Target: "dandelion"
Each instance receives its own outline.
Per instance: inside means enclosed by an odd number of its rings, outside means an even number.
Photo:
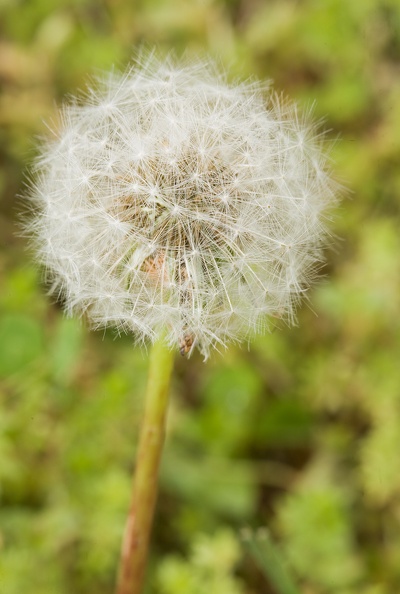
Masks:
[[[292,322],[299,299],[305,294],[321,260],[327,213],[335,198],[336,184],[332,181],[315,127],[299,114],[296,106],[274,95],[259,83],[230,83],[212,63],[183,64],[170,59],[162,62],[150,55],[123,74],[111,74],[99,81],[82,102],[76,101],[63,108],[52,139],[45,141],[36,165],[36,180],[30,196],[36,211],[29,228],[39,258],[45,267],[52,293],[63,298],[67,312],[83,315],[97,328],[110,325],[133,335],[138,342],[154,342],[144,423],[140,441],[134,497],[123,553],[118,594],[140,591],[147,544],[155,498],[155,477],[160,459],[168,384],[174,349],[189,356],[196,346],[207,359],[212,349],[249,339],[256,332],[263,331],[271,319],[279,317]]]
[[[265,327],[271,316],[293,320],[295,307],[307,288],[321,257],[321,241],[325,236],[324,216],[336,189],[326,170],[326,160],[312,126],[299,116],[296,106],[270,95],[266,98],[261,84],[230,84],[211,65],[190,66],[158,61],[153,58],[121,75],[111,74],[89,93],[85,104],[75,103],[64,108],[53,139],[47,142],[37,163],[38,177],[32,196],[38,207],[32,226],[37,251],[47,271],[53,293],[63,297],[68,313],[84,314],[94,327],[112,326],[132,334],[138,340],[155,342],[163,332],[168,346],[179,348],[182,354],[190,354],[196,345],[206,358],[213,347],[225,347],[229,342],[244,340]]]

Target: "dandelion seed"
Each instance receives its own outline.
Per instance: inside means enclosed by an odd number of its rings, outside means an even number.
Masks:
[[[337,187],[326,168],[327,156],[321,149],[321,141],[308,121],[302,119],[295,105],[286,102],[256,84],[229,84],[212,64],[186,65],[169,60],[165,63],[151,57],[121,75],[111,74],[90,91],[87,101],[63,107],[60,126],[43,146],[37,165],[37,181],[30,194],[36,213],[29,227],[38,254],[46,269],[55,295],[63,295],[68,312],[84,313],[95,328],[111,324],[135,335],[137,339],[154,341],[163,332],[169,345],[188,355],[196,345],[207,358],[211,349],[248,338],[253,333],[264,329],[269,317],[293,320],[295,308],[313,277],[316,263],[321,261],[327,209],[334,203]]]

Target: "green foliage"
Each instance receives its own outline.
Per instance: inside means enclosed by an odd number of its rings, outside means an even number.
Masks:
[[[360,564],[355,549],[352,534],[352,518],[348,492],[343,485],[336,485],[329,475],[335,473],[329,457],[322,457],[314,462],[303,475],[301,483],[289,495],[284,498],[278,510],[278,519],[286,539],[286,551],[288,559],[301,577],[322,587],[322,591],[327,592],[343,591],[345,587],[356,585],[360,578]]]
[[[160,594],[185,594],[189,592],[193,594],[202,594],[206,591],[210,594],[243,594],[244,590],[239,580],[234,575],[234,568],[240,558],[241,554],[237,540],[229,530],[220,529],[212,538],[204,535],[198,535],[194,536],[189,558],[186,560],[175,555],[166,557],[161,563],[157,573],[157,579]]]
[[[400,402],[399,398],[400,320],[399,302],[400,88],[397,63],[400,49],[400,9],[398,0],[310,0],[296,1],[198,0],[82,1],[0,1],[0,193],[0,591],[9,594],[79,594],[112,591],[129,496],[147,364],[146,353],[133,346],[131,336],[114,340],[113,333],[88,333],[83,321],[64,319],[60,307],[51,302],[17,231],[16,220],[23,205],[14,198],[23,191],[23,170],[35,151],[35,135],[45,132],[42,120],[50,121],[62,96],[85,86],[88,77],[114,64],[123,66],[142,42],[163,52],[212,53],[236,75],[273,79],[277,90],[296,98],[306,110],[315,100],[314,115],[325,118],[337,174],[351,190],[334,218],[335,248],[327,252],[326,278],[310,292],[310,306],[303,304],[297,329],[280,328],[254,341],[250,348],[232,349],[204,365],[201,358],[177,359],[148,586],[156,594],[184,591],[195,594],[279,594],[270,574],[265,575],[240,547],[236,534],[244,525],[269,526],[301,594],[391,594],[400,591]]]
[[[295,583],[285,560],[267,530],[260,529],[254,534],[249,530],[244,530],[243,541],[252,557],[268,580],[274,587],[279,594],[299,594],[299,591]]]

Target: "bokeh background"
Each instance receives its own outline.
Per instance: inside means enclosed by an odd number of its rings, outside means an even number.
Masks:
[[[283,327],[254,341],[250,350],[233,348],[205,363],[197,355],[188,360],[177,358],[147,592],[151,594],[280,594],[269,574],[268,548],[255,536],[259,558],[242,542],[242,528],[268,529],[301,594],[393,594],[400,591],[400,224],[400,5],[397,0],[100,0],[0,0],[0,488],[0,594],[105,594],[112,591],[127,508],[147,365],[146,353],[134,348],[130,337],[115,338],[112,332],[89,332],[81,321],[64,319],[60,306],[49,301],[25,240],[18,236],[18,219],[26,208],[16,195],[23,193],[25,171],[35,154],[36,139],[65,96],[85,86],[88,76],[114,65],[123,69],[139,46],[202,56],[210,53],[235,76],[272,79],[277,90],[294,98],[305,110],[313,103],[315,118],[323,117],[332,140],[335,174],[349,189],[336,213],[332,231],[337,237],[328,251],[324,277],[300,311],[297,328]]]

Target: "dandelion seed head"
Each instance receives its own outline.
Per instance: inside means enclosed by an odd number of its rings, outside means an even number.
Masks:
[[[95,328],[110,325],[134,334],[138,340],[154,340],[164,331],[170,344],[189,354],[196,345],[207,358],[211,349],[248,338],[253,333],[264,330],[268,319],[282,317],[293,322],[296,305],[312,280],[316,266],[321,260],[327,210],[334,204],[337,186],[330,176],[321,142],[307,118],[301,118],[295,105],[282,100],[256,83],[230,84],[213,64],[190,65],[149,57],[122,74],[108,75],[89,92],[85,101],[63,107],[58,128],[43,145],[30,198],[36,209],[29,227],[39,257],[46,269],[53,293],[64,298],[68,313],[85,314]]]

